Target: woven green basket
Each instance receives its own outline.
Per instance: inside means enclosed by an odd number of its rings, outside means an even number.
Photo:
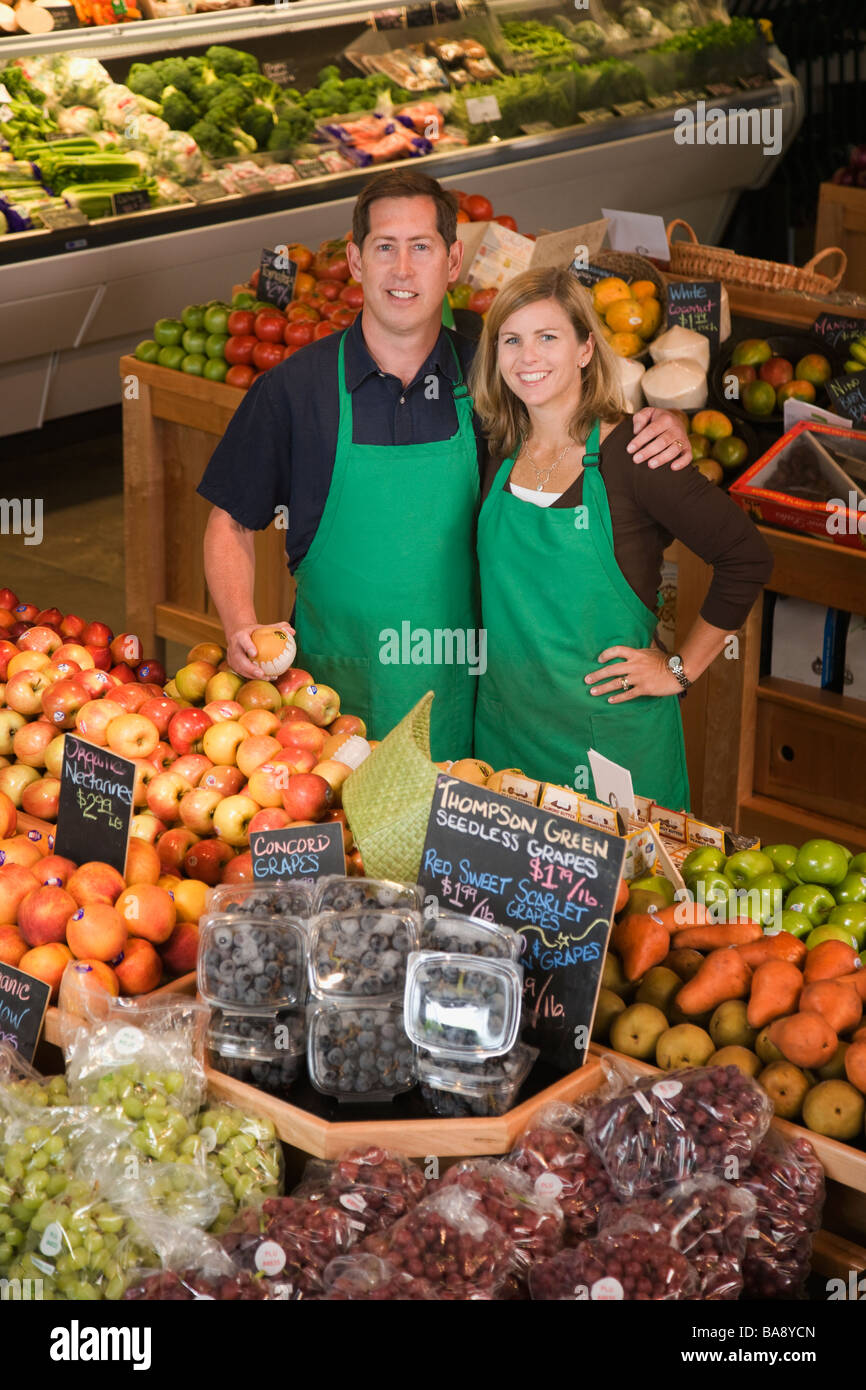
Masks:
[[[343,793],[343,805],[368,876],[411,882],[417,880],[438,771],[430,756],[430,716],[434,695],[431,691],[390,731],[382,742],[346,781]]]

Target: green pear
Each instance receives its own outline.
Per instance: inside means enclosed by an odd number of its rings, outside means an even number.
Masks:
[[[709,1023],[709,1031],[717,1048],[736,1046],[753,1050],[758,1032],[748,1024],[746,1002],[741,1000],[729,1000],[719,1005],[713,1013]]]
[[[704,957],[699,951],[689,948],[679,948],[670,952],[662,963],[664,967],[674,971],[684,983],[692,978],[703,962]]]
[[[688,1022],[668,1029],[658,1038],[656,1048],[656,1064],[664,1070],[672,1070],[683,1067],[698,1067],[706,1065],[714,1050],[713,1040],[705,1030]]]
[[[806,1125],[812,1131],[843,1142],[848,1142],[858,1137],[863,1126],[866,1103],[862,1094],[846,1081],[840,1080],[823,1081],[808,1093],[803,1106],[803,1118]]]
[[[810,1083],[803,1071],[788,1061],[780,1060],[772,1062],[761,1071],[758,1077],[759,1083],[769,1095],[773,1104],[775,1115],[779,1118],[793,1121],[799,1117],[805,1099],[810,1089]]]
[[[698,1015],[686,1015],[674,999],[669,1011],[670,1023],[675,1026],[682,1024],[694,1024],[703,1029],[707,1029],[712,1015],[712,1009]]]
[[[602,987],[599,992],[592,1032],[592,1039],[603,1044],[608,1042],[611,1026],[616,1016],[625,1010],[626,1006],[625,1001],[616,993],[609,989]]]
[[[745,1076],[752,1078],[757,1077],[761,1069],[761,1062],[754,1052],[742,1046],[734,1045],[728,1045],[713,1053],[708,1062],[708,1066],[724,1066],[733,1065],[738,1067]]]
[[[657,966],[650,969],[643,978],[637,991],[636,1002],[652,1004],[666,1014],[674,997],[682,987],[683,982],[680,976],[673,971],[662,966]]]
[[[627,1002],[633,998],[636,988],[636,984],[627,980],[624,974],[620,958],[615,952],[608,950],[603,966],[601,983],[603,988],[608,989],[617,994]]]
[[[754,1049],[760,1059],[765,1065],[784,1060],[783,1055],[780,1050],[769,1038],[769,1026],[760,1030],[754,1044]]]
[[[617,1051],[639,1060],[650,1061],[654,1059],[658,1040],[668,1028],[668,1020],[659,1009],[649,1004],[637,1003],[631,1005],[615,1017],[610,1029],[611,1046]]]
[[[831,1059],[816,1071],[816,1075],[819,1081],[826,1081],[846,1079],[845,1060],[845,1055],[850,1044],[843,1041],[838,1044],[836,1051]]]

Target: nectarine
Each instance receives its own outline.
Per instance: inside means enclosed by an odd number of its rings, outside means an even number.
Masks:
[[[73,954],[80,959],[93,958],[111,963],[124,950],[128,934],[126,924],[114,907],[105,903],[89,903],[73,914],[67,925],[67,942]]]

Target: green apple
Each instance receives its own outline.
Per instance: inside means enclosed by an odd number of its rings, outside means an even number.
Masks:
[[[815,928],[806,940],[807,949],[811,950],[823,942],[831,940],[838,940],[850,945],[853,949],[857,949],[857,944],[852,933],[842,927],[825,924]]]
[[[838,926],[849,932],[854,936],[858,951],[866,947],[866,903],[857,902],[841,904],[833,909],[828,916],[826,925]]]
[[[629,885],[630,892],[636,890],[662,894],[666,901],[667,905],[673,905],[675,901],[675,887],[668,879],[660,875],[648,874],[640,878],[633,880]]]
[[[160,348],[158,355],[157,361],[159,365],[176,370],[180,370],[185,354],[181,345],[165,345]]]
[[[838,904],[866,902],[866,871],[860,872],[855,871],[847,874],[840,884],[831,889]]]
[[[794,866],[798,852],[797,846],[781,843],[762,847],[762,852],[769,856],[772,861],[776,872],[789,875]]]
[[[808,840],[800,849],[794,867],[801,880],[806,884],[821,884],[833,886],[840,884],[849,872],[847,856],[843,848],[835,842],[823,839]]]
[[[732,855],[725,861],[724,874],[737,888],[748,887],[757,877],[774,872],[773,860],[761,850],[743,850]]]
[[[690,879],[700,874],[720,871],[725,863],[725,856],[723,851],[710,846],[704,846],[692,850],[686,857],[681,866],[682,878],[688,883]]]
[[[205,306],[198,304],[189,304],[181,311],[181,320],[186,329],[199,330],[203,328],[205,312]]]
[[[180,346],[185,326],[180,320],[169,318],[162,318],[155,323],[154,327],[153,338],[161,347],[170,346]]]
[[[848,872],[866,873],[866,852],[860,852],[848,862]]]
[[[814,929],[814,923],[803,913],[787,909],[782,912],[780,925],[781,929],[800,939],[808,937]]]
[[[818,884],[804,883],[794,887],[784,902],[784,909],[805,915],[816,926],[823,922],[836,904],[834,899],[827,888]]]
[[[778,873],[766,873],[755,878],[748,887],[749,915],[754,915],[762,924],[767,925],[770,921],[774,921],[777,915],[782,913],[785,896],[794,886],[786,875]]]
[[[182,337],[182,345],[186,353],[203,356],[205,355],[205,347],[207,336],[203,330],[187,328]]]
[[[707,872],[696,876],[689,886],[696,900],[707,906],[716,902],[727,901],[733,890],[733,886],[730,880],[723,874],[716,872]]]

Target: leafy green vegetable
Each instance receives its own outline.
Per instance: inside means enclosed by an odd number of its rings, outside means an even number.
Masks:
[[[255,73],[259,71],[259,63],[257,58],[248,52],[223,45],[211,45],[206,51],[204,57],[206,62],[214,70],[218,77],[239,76],[245,73]]]
[[[170,127],[175,130],[188,130],[198,118],[199,113],[187,95],[179,89],[170,85],[163,90],[161,101],[160,114]]]

